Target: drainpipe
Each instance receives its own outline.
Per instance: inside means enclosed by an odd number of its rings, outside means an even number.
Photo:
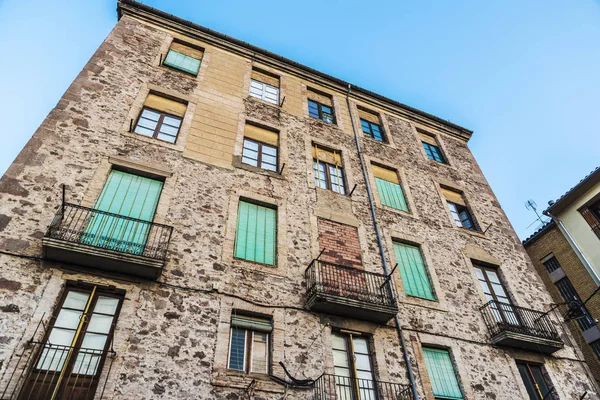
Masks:
[[[596,284],[596,285],[600,286],[600,278],[585,256],[581,249],[575,241],[569,232],[560,219],[546,211],[542,212],[553,219],[557,223],[559,230],[565,234],[567,240],[586,269]]]
[[[367,170],[364,163],[360,144],[350,103],[349,97],[352,85],[348,84],[348,90],[346,96],[347,105],[351,120],[352,127],[354,134],[356,146],[367,191],[371,214],[376,235],[379,249],[382,261],[384,274],[388,277],[389,273],[385,255],[384,248],[376,215],[372,193],[368,178]],[[412,395],[414,400],[419,400],[417,389],[411,365],[409,356],[403,336],[399,318],[397,314],[394,317],[395,325],[400,344],[402,349],[404,358],[407,368],[407,372],[410,383]]]

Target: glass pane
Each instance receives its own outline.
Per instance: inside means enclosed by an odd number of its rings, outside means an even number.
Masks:
[[[62,369],[64,363],[69,352],[69,348],[65,347],[45,345],[38,362],[36,368],[43,370],[58,371]]]
[[[164,134],[172,136],[176,136],[178,132],[178,128],[176,127],[171,126],[163,124],[161,126],[159,131]]]
[[[254,166],[258,166],[258,161],[255,159],[254,159],[247,157],[243,156],[242,159],[242,163]]]
[[[367,341],[365,338],[357,337],[353,337],[353,344],[355,353],[359,353],[368,354],[368,346]]]
[[[134,132],[145,136],[152,137],[154,133],[154,129],[151,129],[143,127],[139,125],[135,128]]]
[[[141,118],[145,118],[149,120],[157,122],[158,121],[160,117],[160,113],[148,109],[144,109],[142,113]]]
[[[165,116],[163,120],[163,124],[165,124],[178,128],[181,124],[181,119],[179,118],[174,117],[170,116]]]
[[[57,318],[54,326],[57,327],[76,329],[79,324],[81,316],[84,313],[81,311],[77,311],[65,309],[62,309],[59,314]]]
[[[335,349],[342,350],[346,351],[347,347],[346,346],[346,339],[343,337],[337,334],[333,334],[332,337],[332,348]]]
[[[259,146],[257,142],[252,141],[248,139],[244,139],[244,148],[252,150],[257,151]]]
[[[94,375],[96,374],[102,356],[99,352],[89,351],[84,350],[78,353],[75,364],[73,368],[73,374]]]
[[[85,349],[103,350],[105,346],[106,342],[107,336],[102,334],[86,333],[82,342],[81,347]]]
[[[263,373],[267,373],[267,359],[268,335],[265,333],[253,332],[252,362],[252,367],[251,372]]]
[[[56,346],[70,346],[73,340],[74,335],[76,330],[68,330],[54,327],[49,336],[48,341],[51,345]]]
[[[167,135],[162,133],[160,133],[157,135],[157,139],[165,141],[171,143],[175,143],[176,139],[176,136]]]
[[[103,296],[99,296],[94,309],[94,313],[100,313],[114,315],[116,311],[117,307],[119,303],[119,299],[110,297]]]
[[[231,340],[229,352],[229,364],[228,368],[231,369],[243,371],[244,370],[244,366],[246,342],[246,330],[238,328],[231,328]]]
[[[275,147],[270,146],[266,145],[263,145],[262,151],[264,155],[268,155],[275,156],[277,155],[277,148]]]
[[[334,367],[335,366],[347,368],[349,366],[348,359],[348,355],[346,351],[338,350],[333,350]]]
[[[67,296],[63,305],[63,308],[70,308],[80,310],[84,310],[86,305],[89,298],[89,293],[85,293],[70,291]]]
[[[269,155],[267,155],[263,153],[262,160],[264,162],[270,164],[276,164],[277,158],[273,156]]]
[[[356,368],[359,370],[366,371],[370,372],[367,375],[366,379],[370,379],[372,378],[370,374],[371,368],[370,362],[368,354],[361,354],[355,353],[355,358]]]
[[[104,315],[97,314],[93,314],[90,320],[90,322],[87,328],[87,332],[93,332],[109,334],[110,330],[113,319],[113,317]]]
[[[277,168],[276,164],[272,164],[266,163],[263,161],[261,165],[261,168],[271,171],[277,172]]]

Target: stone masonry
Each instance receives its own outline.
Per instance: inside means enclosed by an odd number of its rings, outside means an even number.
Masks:
[[[0,393],[20,356],[27,353],[30,339],[43,340],[43,329],[36,329],[40,321],[49,322],[68,281],[81,281],[126,291],[111,341],[116,356],[103,366],[95,398],[123,399],[317,399],[312,388],[287,387],[262,374],[227,369],[232,316],[243,314],[270,318],[269,372],[288,380],[280,362],[298,379],[315,379],[324,373],[333,374],[332,334],[339,329],[365,334],[369,341],[376,380],[408,385],[407,369],[393,319],[385,325],[307,310],[305,269],[324,247],[350,245],[328,259],[382,274],[382,255],[391,267],[397,263],[393,242],[398,240],[420,246],[436,299],[430,300],[407,296],[398,270],[391,276],[397,291],[398,315],[420,398],[434,400],[432,386],[424,362],[422,346],[442,347],[450,352],[464,399],[512,400],[529,398],[515,360],[542,364],[559,399],[599,398],[582,356],[555,312],[549,315],[566,346],[552,355],[492,345],[480,308],[486,301],[474,271],[473,261],[496,267],[515,305],[545,311],[552,301],[467,145],[471,131],[353,86],[346,104],[347,83],[134,2],[122,0],[118,3],[119,21],[0,180]],[[147,280],[45,259],[42,240],[61,205],[61,185],[66,185],[66,202],[93,208],[112,168],[163,177],[164,184],[153,222],[174,227],[164,268],[158,280]],[[277,208],[277,265],[265,265],[234,257],[239,199],[248,199]],[[150,92],[187,103],[177,141],[171,144],[130,132]],[[279,131],[279,174],[240,162],[246,121]],[[351,197],[314,187],[312,144],[335,149],[341,155],[348,191],[357,185]],[[375,187],[370,162],[396,169],[408,204],[408,212],[384,206]],[[160,65],[174,38],[204,49],[197,77]],[[441,185],[461,191],[482,231],[471,231],[456,227],[441,191]],[[253,67],[280,77],[280,105],[271,104],[248,95]],[[310,88],[331,96],[336,124],[309,117],[307,100]],[[358,106],[379,114],[387,139],[386,144],[363,135],[358,120]],[[356,128],[383,240],[384,254],[380,254],[354,134]],[[434,134],[449,163],[442,164],[427,158],[418,132]]]

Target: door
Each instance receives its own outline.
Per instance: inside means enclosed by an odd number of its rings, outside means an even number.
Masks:
[[[19,399],[47,400],[64,399],[77,399],[84,400],[93,399],[97,388],[100,374],[107,355],[123,296],[115,292],[104,293],[94,286],[89,288],[67,287],[60,304],[50,321],[50,326],[39,352],[33,360],[29,374],[19,395]]]
[[[136,255],[143,254],[162,188],[164,182],[120,171],[112,170],[96,203],[94,209],[101,212],[94,212],[89,221],[82,238],[82,243],[86,244]]]
[[[495,301],[491,305],[492,312],[497,322],[513,325],[520,325],[517,315],[496,270],[478,265],[475,265],[475,271],[485,296],[488,301]]]
[[[355,334],[337,333],[332,333],[332,342],[337,400],[373,400],[377,399],[375,384],[373,377],[372,363],[368,347],[368,341],[366,337]]]

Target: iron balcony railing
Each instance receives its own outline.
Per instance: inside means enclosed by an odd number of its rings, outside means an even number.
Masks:
[[[328,374],[324,374],[316,380],[313,387],[313,400],[414,400],[409,386],[401,384],[381,381],[355,378]]]
[[[369,272],[359,269],[338,265],[317,260],[313,260],[306,270],[305,274],[307,281],[307,293],[309,298],[316,295],[323,294],[338,296],[372,304],[391,307],[397,306],[394,286],[390,278],[383,274]]]
[[[133,218],[68,203],[63,203],[54,218],[46,233],[45,237],[94,247],[131,255],[135,255],[162,261],[166,259],[168,245],[173,231],[173,227],[152,222]]]
[[[548,340],[557,341],[562,341],[559,334],[547,313],[542,312],[492,300],[485,304],[481,309],[486,325],[492,337],[494,337],[505,332],[511,332]]]
[[[55,345],[54,344],[31,341],[25,346],[20,355],[8,361],[7,368],[0,379],[0,400],[19,400],[23,399],[42,400],[58,399],[63,400],[90,400],[103,397],[106,381],[116,354],[113,350],[100,350],[87,348]],[[104,369],[108,371],[105,375],[101,373]]]

